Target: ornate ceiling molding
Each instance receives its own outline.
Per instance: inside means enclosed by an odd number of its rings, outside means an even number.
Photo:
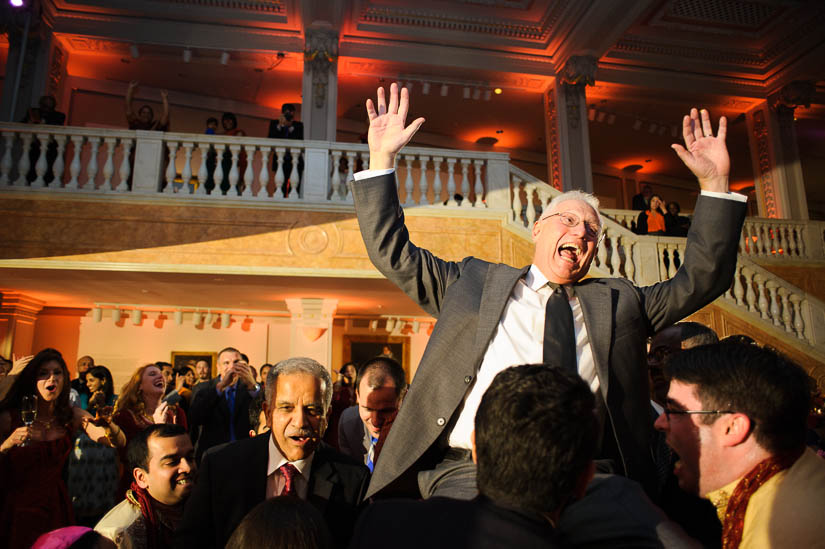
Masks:
[[[230,9],[270,13],[282,15],[287,11],[284,1],[280,0],[162,0],[167,3],[193,5],[207,7],[216,7]],[[130,1],[129,4],[135,4]]]

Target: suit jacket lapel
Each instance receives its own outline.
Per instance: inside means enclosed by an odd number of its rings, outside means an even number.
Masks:
[[[326,455],[329,450],[323,446],[319,446],[315,454],[312,465],[308,487],[308,500],[323,514],[329,501],[332,497],[333,491],[335,486],[334,482],[335,472]]]
[[[248,462],[242,466],[247,472],[247,481],[243,489],[251,497],[251,503],[250,508],[266,499],[267,477],[267,471],[269,460],[269,437],[272,435],[268,432],[254,437],[251,442],[254,446]]]
[[[478,353],[474,364],[479,365],[502,315],[503,311],[516,283],[530,269],[529,265],[518,270],[502,265],[491,265],[487,272],[482,295],[480,301],[475,347]]]
[[[611,293],[612,291],[607,285],[595,283],[584,283],[575,287],[575,292],[581,306],[589,340],[602,394],[607,402],[607,397],[609,377],[608,372],[609,351],[612,338],[612,326],[614,322],[614,304]]]

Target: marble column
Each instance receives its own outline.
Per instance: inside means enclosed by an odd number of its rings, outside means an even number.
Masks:
[[[555,83],[545,94],[544,100],[545,114],[545,129],[548,163],[548,182],[559,190],[579,189],[588,192],[593,192],[592,172],[585,86],[594,84],[597,58],[588,56],[574,56],[569,59],[564,68],[557,76]]]
[[[16,292],[6,292],[2,294],[0,309],[0,354],[11,360],[13,355],[22,356],[33,354],[32,344],[37,316],[44,306],[44,302]]]
[[[306,29],[305,34],[304,68],[302,89],[303,99],[301,116],[304,124],[304,139],[335,141],[336,135],[337,107],[337,80],[338,34],[331,26],[319,25]]]
[[[794,109],[801,105],[809,106],[815,90],[813,83],[798,81],[785,86],[747,114],[748,134],[756,186],[759,217],[805,220],[809,218],[807,202],[794,121]]]
[[[291,315],[290,328],[290,357],[304,356],[315,359],[330,370],[332,362],[332,328],[334,315],[337,309],[338,300],[317,298],[288,298],[286,303]]]

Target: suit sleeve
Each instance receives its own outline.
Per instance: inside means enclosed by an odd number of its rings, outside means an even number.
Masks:
[[[641,289],[650,332],[654,333],[688,316],[717,298],[730,288],[735,272],[739,239],[747,208],[744,202],[704,196],[700,196],[697,202],[681,266],[673,278]]]
[[[347,412],[350,408],[345,409],[340,418],[338,425],[338,440],[340,452],[351,457],[355,457],[357,455],[355,451],[354,441],[349,440],[348,434],[349,420],[349,413]]]
[[[195,485],[186,503],[182,520],[175,533],[175,547],[179,549],[186,549],[194,547],[204,549],[215,546],[216,535],[214,529],[212,496],[211,492],[210,457],[207,453],[203,458]]]
[[[442,260],[426,250],[416,246],[410,241],[403,211],[398,201],[394,173],[353,182],[351,188],[361,233],[370,259],[376,268],[430,314],[437,317],[440,311],[446,288],[460,276],[460,264]]]
[[[190,406],[189,405],[188,422],[190,428],[196,426],[204,424],[207,420],[211,411],[217,403],[219,396],[216,390],[216,383],[211,382],[200,387],[194,392]]]

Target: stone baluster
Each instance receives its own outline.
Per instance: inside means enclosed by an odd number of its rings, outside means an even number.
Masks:
[[[535,197],[534,196],[535,189],[535,185],[525,186],[526,196],[526,202],[527,210],[526,214],[528,223],[528,230],[532,229],[533,226],[536,220],[536,210],[534,204]]]
[[[283,147],[276,147],[275,152],[277,164],[277,169],[275,173],[274,180],[275,188],[273,192],[273,198],[276,197],[277,191],[281,190],[283,196],[285,199],[287,192],[285,182],[285,177],[283,169],[283,159],[286,149]]]
[[[429,192],[430,188],[429,181],[427,177],[427,167],[429,160],[429,156],[423,155],[419,155],[419,161],[420,175],[419,180],[420,204],[425,205],[429,204]]]
[[[781,300],[781,322],[786,332],[793,333],[792,318],[793,320],[791,306],[789,302],[789,291],[784,287],[778,287],[778,293]]]
[[[792,305],[793,323],[794,332],[800,339],[805,339],[804,332],[804,321],[802,317],[802,298],[798,295],[794,293],[789,296]]]
[[[748,239],[747,235],[748,229],[748,224],[744,224],[742,230],[740,234],[739,247],[739,253],[746,255],[748,254],[748,246],[747,248]]]
[[[207,159],[209,152],[209,144],[205,143],[197,143],[197,148],[199,152],[199,166],[197,174],[198,186],[195,192],[196,195],[206,195],[207,193],[205,185],[208,179]]]
[[[112,190],[111,180],[114,173],[114,159],[116,143],[116,138],[110,137],[106,137],[104,140],[106,151],[106,159],[104,163],[102,174],[103,174],[103,184],[102,186],[103,190],[108,192]]]
[[[442,194],[442,183],[440,171],[440,167],[444,157],[432,157],[434,170],[433,183],[434,200],[432,204],[441,205],[443,201]]]
[[[456,206],[457,202],[454,197],[456,193],[456,187],[454,175],[455,164],[457,160],[456,158],[447,158],[447,169],[448,173],[447,184],[447,204],[451,206]]]
[[[300,182],[298,172],[298,165],[302,152],[301,148],[292,147],[289,149],[292,156],[292,164],[289,178],[291,189],[288,198],[295,200],[299,199],[298,187]],[[338,170],[338,166],[336,165],[335,169]]]
[[[178,193],[192,194],[191,182],[192,176],[192,169],[191,162],[194,143],[192,142],[184,142],[182,145],[184,153],[184,161],[181,173],[181,186]]]
[[[679,248],[673,244],[668,244],[667,247],[669,257],[669,261],[667,265],[667,278],[669,279],[674,277],[677,271],[676,264],[676,252]]]
[[[741,279],[742,277],[740,273],[740,268],[737,264],[734,275],[733,294],[736,304],[740,306],[744,306],[743,300],[745,292]]]
[[[473,206],[487,206],[483,199],[484,195],[484,192],[481,172],[484,165],[484,160],[480,159],[473,160],[474,174],[474,184],[473,186],[475,198]]]
[[[797,236],[798,252],[798,256],[803,258],[807,258],[807,254],[806,241],[807,243],[806,234],[809,228],[805,225],[797,226]]]
[[[798,226],[788,225],[787,238],[788,246],[790,250],[789,256],[790,254],[794,257],[800,257],[799,244],[801,237],[801,228]]]
[[[34,167],[36,176],[35,180],[31,182],[31,187],[36,188],[40,188],[45,187],[44,177],[47,171],[48,165],[46,159],[46,153],[49,141],[49,134],[37,134],[36,137],[41,146],[40,147],[40,153]]]
[[[523,226],[523,222],[521,218],[522,207],[521,188],[522,180],[518,177],[514,175],[511,175],[512,203],[511,210],[512,216],[512,221],[516,222],[518,225]]]
[[[770,316],[772,321],[775,326],[781,326],[781,311],[777,293],[778,285],[773,279],[768,279],[765,284],[770,300]]]
[[[355,170],[357,163],[357,151],[349,151],[346,153],[347,159],[347,173],[345,181],[343,183],[343,192],[345,200],[349,194],[349,190],[348,183],[354,180],[354,176]]]
[[[81,166],[80,162],[80,158],[84,137],[72,135],[70,138],[73,146],[73,157],[69,167],[70,171],[70,179],[65,188],[75,190],[79,188],[78,175],[79,175]]]
[[[458,192],[464,197],[461,203],[461,207],[472,207],[473,205],[471,199],[472,189],[468,177],[468,172],[471,161],[470,159],[460,159],[462,176],[460,185]]]
[[[209,196],[216,198],[222,196],[223,192],[221,188],[226,175],[223,168],[223,154],[226,149],[226,145],[218,145],[215,149],[216,156],[215,157],[215,169],[213,175],[214,186]]]
[[[241,146],[237,144],[229,145],[229,147],[231,158],[231,164],[228,178],[230,187],[227,191],[227,195],[233,197],[238,195],[239,188],[240,174],[238,165]]]
[[[244,145],[243,150],[246,154],[247,160],[243,175],[243,190],[240,196],[247,198],[252,198],[254,197],[252,189],[254,179],[253,166],[253,161],[255,156],[256,148],[251,145]]]
[[[597,256],[600,268],[608,273],[612,273],[612,271],[607,264],[608,254],[604,239],[601,245],[597,249]],[[608,231],[605,230],[605,241],[607,238]]]
[[[96,136],[88,138],[87,139],[90,145],[90,154],[87,166],[87,177],[83,187],[84,190],[93,191],[96,189],[96,176],[98,172],[98,153],[102,138]]]
[[[16,185],[20,185],[25,186],[27,183],[27,176],[31,166],[29,155],[29,153],[34,136],[34,134],[26,132],[21,132],[22,143],[23,143],[21,156],[18,162],[18,170],[17,177],[14,183]]]
[[[176,169],[176,160],[179,143],[171,141],[167,141],[168,157],[168,162],[165,177],[166,184],[162,190],[163,194],[174,194],[174,181],[177,174]]]
[[[272,148],[269,146],[260,146],[261,156],[261,168],[259,174],[259,191],[256,197],[260,199],[269,198],[268,186],[269,180],[269,169],[271,153]]]
[[[778,245],[777,253],[789,257],[789,253],[787,241],[785,237],[786,225],[782,224],[777,224],[775,229],[777,238],[777,247]]]
[[[748,267],[743,267],[742,271],[745,281],[745,297],[749,312],[757,313],[757,309],[756,296],[754,292],[752,277],[754,273]]]
[[[119,192],[126,192],[129,190],[128,186],[128,182],[131,171],[131,165],[130,158],[133,141],[130,137],[121,139],[122,159],[118,172],[119,178],[119,184],[115,190]]]
[[[14,132],[4,131],[2,133],[4,140],[4,153],[2,159],[0,162],[0,185],[7,186],[11,184],[10,175],[13,161],[12,152],[15,136]]]
[[[611,234],[611,252],[610,256],[611,272],[612,276],[620,276],[620,270],[621,260],[619,248],[619,236],[615,234]],[[604,247],[604,241],[602,241],[602,245],[600,247]]]
[[[765,277],[760,274],[755,274],[754,278],[757,288],[758,297],[757,302],[758,310],[762,319],[767,320],[769,317],[769,304],[765,284]]]
[[[667,271],[667,266],[665,262],[665,256],[667,252],[666,246],[662,245],[657,245],[658,260],[659,268],[660,281],[666,280],[668,278]]]
[[[413,186],[414,186],[412,174],[412,165],[415,158],[414,155],[405,154],[403,158],[405,166],[404,195],[403,204],[409,206],[414,204],[413,197]]]
[[[771,255],[770,232],[768,228],[764,224],[760,224],[758,229],[759,235],[758,239],[759,251],[760,256],[765,257]]]
[[[625,257],[625,273],[628,280],[635,282],[635,268],[633,256],[633,251],[634,243],[633,239],[626,236],[622,236],[621,241],[624,247]]]
[[[64,154],[66,143],[68,139],[68,135],[62,135],[58,134],[54,136],[56,144],[56,156],[52,167],[52,171],[54,178],[50,183],[51,188],[62,188],[64,169],[65,165],[64,158]]]
[[[341,181],[340,172],[340,159],[342,155],[342,151],[336,150],[332,151],[331,169],[330,188],[328,192],[329,196],[339,200],[344,199],[340,194],[340,185]]]

